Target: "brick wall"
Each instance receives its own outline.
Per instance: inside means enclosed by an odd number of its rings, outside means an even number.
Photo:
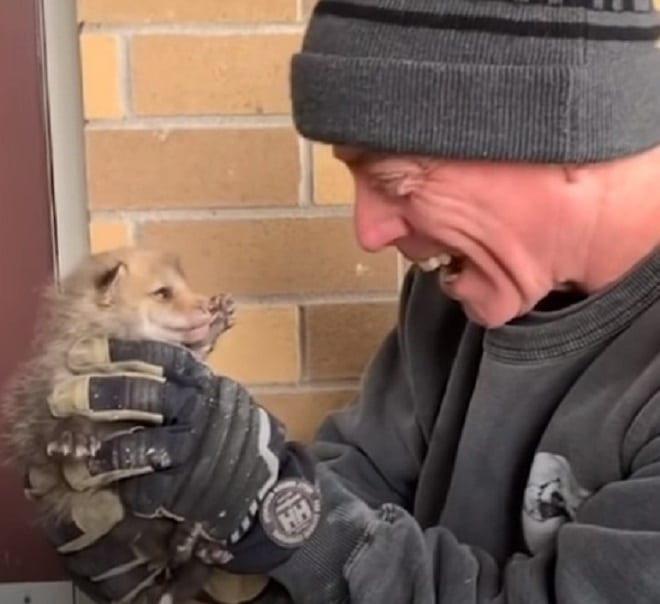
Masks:
[[[328,148],[301,140],[292,129],[288,92],[288,60],[299,45],[311,0],[78,0],[86,130],[86,153],[91,240],[94,251],[136,241],[166,247],[179,252],[194,285],[208,292],[230,291],[239,299],[238,324],[223,340],[212,361],[218,369],[249,384],[260,400],[288,423],[295,436],[307,440],[326,411],[349,402],[366,361],[395,319],[395,300],[401,269],[396,253],[365,254],[356,246],[351,225],[352,185],[343,167],[331,156]]]

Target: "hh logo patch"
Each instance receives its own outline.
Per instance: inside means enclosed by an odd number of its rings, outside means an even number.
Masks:
[[[568,461],[561,455],[542,452],[536,455],[531,468],[525,493],[522,517],[523,530],[527,544],[531,552],[535,553],[547,546],[554,538],[561,525],[568,520],[573,520],[580,505],[591,493],[580,486],[576,479]]]
[[[298,479],[287,479],[276,484],[266,497],[261,507],[261,521],[263,529],[269,538],[282,547],[300,547],[312,534],[320,521],[320,496],[315,486],[305,481]]]

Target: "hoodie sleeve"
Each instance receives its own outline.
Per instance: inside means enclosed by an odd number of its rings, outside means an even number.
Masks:
[[[611,604],[657,601],[660,588],[660,520],[657,511],[660,506],[660,430],[650,433],[647,428],[643,444],[637,441],[642,430],[629,434],[625,446],[631,453],[628,474],[621,480],[609,483],[584,502],[573,520],[562,525],[553,544],[535,555],[521,552],[500,563],[483,551],[459,542],[445,527],[423,530],[406,510],[391,502],[372,508],[345,488],[338,476],[324,467],[320,467],[321,487],[326,507],[321,527],[309,542],[271,575],[287,588],[294,603],[409,604]],[[660,395],[652,403],[655,419],[660,418]]]

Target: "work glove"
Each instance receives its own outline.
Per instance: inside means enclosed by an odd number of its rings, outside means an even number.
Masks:
[[[215,375],[185,348],[153,341],[123,341],[101,338],[80,341],[69,354],[70,369],[78,375],[56,386],[49,403],[54,414],[61,417],[83,416],[105,426],[114,422],[123,428],[106,438],[88,459],[66,463],[65,474],[70,484],[82,494],[107,484],[117,486],[122,513],[153,519],[167,519],[196,526],[200,539],[194,554],[203,561],[240,574],[264,573],[286,561],[313,533],[320,518],[320,499],[315,480],[314,463],[303,447],[287,441],[283,424],[256,403],[244,387],[229,378]],[[73,575],[109,592],[106,574],[100,571],[94,559],[127,556],[122,540],[113,536],[113,528],[72,553],[62,550],[62,542],[80,541],[80,525],[51,532],[53,543],[59,546]],[[150,566],[133,558],[118,565],[127,570],[121,577],[111,570],[112,582],[125,581],[117,590],[124,592],[149,579]],[[99,531],[86,529],[85,535]]]

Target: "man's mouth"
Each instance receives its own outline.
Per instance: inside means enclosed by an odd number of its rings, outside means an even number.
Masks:
[[[465,258],[458,254],[448,253],[444,252],[432,257],[419,261],[415,264],[424,272],[431,272],[437,270],[439,271],[439,278],[441,283],[450,283],[457,279],[463,269],[465,262]]]

